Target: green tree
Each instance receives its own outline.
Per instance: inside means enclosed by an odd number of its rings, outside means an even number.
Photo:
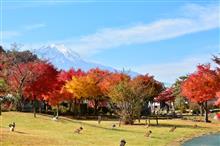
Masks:
[[[120,117],[123,123],[126,124],[133,124],[135,118],[140,111],[140,108],[143,101],[142,98],[137,97],[131,87],[130,81],[121,81],[120,83],[113,87],[111,91],[109,92],[109,96],[111,99],[111,100],[116,107],[115,108],[117,113]]]
[[[172,86],[173,92],[174,97],[175,95],[175,99],[174,106],[175,104],[175,109],[177,109],[181,111],[181,113],[184,112],[185,109],[188,108],[188,101],[183,95],[182,97],[181,90],[181,86],[182,82],[186,80],[188,78],[187,74],[186,76],[180,76]]]
[[[148,103],[153,101],[153,98],[159,94],[164,88],[163,84],[155,80],[154,77],[147,74],[145,75],[140,75],[134,78],[131,82],[133,92],[136,97],[140,98],[141,102],[139,106],[140,110],[139,108],[140,111],[137,116],[138,116],[139,121],[140,123],[141,111],[143,110],[144,106],[148,105]],[[150,123],[150,119],[149,117],[149,121]]]

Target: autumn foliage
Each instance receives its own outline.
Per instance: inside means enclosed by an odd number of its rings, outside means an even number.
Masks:
[[[208,122],[208,114],[207,101],[211,100],[211,99],[215,98],[216,94],[216,93],[219,89],[220,86],[219,85],[220,82],[215,70],[211,70],[210,67],[210,65],[199,65],[196,72],[190,75],[189,76],[182,84],[181,88],[182,90],[182,95],[188,98],[190,101],[198,103],[202,106],[206,113],[205,116],[205,121]]]
[[[175,96],[173,94],[173,89],[172,88],[168,88],[162,92],[157,96],[155,97],[155,101],[160,102],[174,101],[175,100]]]
[[[24,93],[25,97],[26,97],[31,100],[35,99],[39,100],[43,100],[43,95],[47,95],[47,94],[55,89],[57,84],[57,77],[59,72],[54,68],[51,64],[43,62],[39,62],[41,63],[37,63],[33,68],[33,70],[36,70],[33,73],[32,80],[28,82],[25,86]]]
[[[218,66],[216,70],[218,78],[219,77],[220,79],[220,67],[219,69],[220,65],[220,58],[216,56],[214,56],[213,60]],[[217,91],[216,95],[218,99],[217,100],[215,103],[216,106],[220,107],[220,88],[219,91]]]
[[[150,102],[165,102],[169,101],[174,102],[176,95],[186,97],[189,101],[197,103],[203,107],[206,112],[208,111],[206,102],[215,98],[215,97],[219,97],[216,103],[217,106],[220,106],[220,69],[212,70],[210,65],[200,65],[197,67],[197,71],[191,74],[179,82],[177,91],[174,87],[165,89],[164,85],[149,74],[139,75],[132,77],[125,73],[117,71],[113,72],[96,68],[86,71],[71,69],[65,71],[56,69],[51,63],[37,58],[37,56],[28,51],[4,51],[1,46],[0,51],[0,95],[4,96],[9,93],[15,97],[17,101],[16,103],[17,109],[22,108],[22,104],[27,101],[32,104],[34,108],[34,112],[36,112],[36,108],[34,103],[39,102],[45,103],[53,107],[57,107],[57,112],[60,105],[64,103],[68,105],[71,112],[72,107],[72,103],[76,109],[77,103],[79,108],[82,103],[86,103],[89,108],[93,108],[95,115],[99,114],[99,109],[104,106],[109,107],[126,122],[132,124],[137,117],[140,118],[142,107],[146,106]],[[220,65],[219,57],[214,57],[214,61],[219,65]]]
[[[140,118],[141,112],[142,107],[147,103],[152,100],[153,97],[159,94],[159,92],[163,89],[163,85],[155,80],[153,76],[147,74],[145,75],[140,75],[133,79],[129,78],[126,78],[117,84],[118,85],[113,86],[108,95],[109,96],[116,107],[116,112],[121,116],[122,120],[125,124],[133,124],[135,118]]]
[[[210,65],[200,65],[199,67],[198,65],[197,71],[189,76],[187,80],[182,83],[182,88],[181,86],[182,92],[182,94],[186,97],[191,101],[193,102],[202,103],[207,101],[215,97],[216,96],[216,92],[219,88],[219,79],[215,71],[210,69]]]

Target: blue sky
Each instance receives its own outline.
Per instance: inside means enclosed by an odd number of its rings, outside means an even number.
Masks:
[[[87,60],[111,66],[119,69],[126,68],[143,74],[149,73],[155,76],[160,81],[172,83],[177,77],[194,71],[197,64],[211,62],[211,56],[220,52],[220,2],[216,0],[169,0],[165,1],[159,0],[145,0],[136,1],[122,0],[118,1],[114,0],[83,0],[65,0],[61,1],[51,0],[34,0],[30,1],[26,0],[2,0],[2,23],[3,45],[6,46],[11,43],[16,42],[32,49],[35,49],[43,45],[56,44],[64,44],[67,48],[79,53],[81,57]]]

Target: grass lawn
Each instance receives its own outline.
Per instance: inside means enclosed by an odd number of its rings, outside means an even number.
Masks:
[[[157,146],[172,145],[177,144],[182,140],[186,138],[191,137],[203,133],[213,132],[220,131],[220,123],[215,123],[215,122],[206,124],[201,122],[195,123],[200,127],[196,128],[192,128],[195,122],[183,120],[160,120],[159,122],[160,126],[152,126],[148,128],[144,125],[142,120],[142,125],[138,125],[117,127],[114,129],[112,129],[112,124],[117,124],[117,121],[103,121],[99,126],[96,121],[84,121],[74,120],[62,117],[61,117],[59,121],[52,121],[51,117],[42,115],[37,115],[37,118],[34,118],[32,113],[7,112],[3,112],[0,117],[1,123],[1,127],[0,145],[3,146],[118,146],[120,139],[124,138],[127,142],[126,146]],[[14,121],[16,122],[16,127],[15,132],[10,132],[8,126],[9,122],[10,123]],[[75,134],[73,131],[81,126],[84,128],[83,132],[80,134]],[[143,137],[147,130],[151,130],[152,134],[150,138]],[[175,124],[178,128],[172,133],[167,131]],[[151,121],[152,124],[155,124],[155,121]]]

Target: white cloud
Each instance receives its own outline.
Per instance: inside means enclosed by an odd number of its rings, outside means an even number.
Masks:
[[[82,36],[78,38],[72,38],[61,40],[49,40],[48,42],[44,42],[33,44],[31,45],[40,48],[39,44],[49,45],[52,44],[63,44],[67,47],[78,53],[82,56],[92,55],[101,51],[108,49],[134,44],[142,44],[146,43],[159,41],[179,37],[184,35],[212,29],[219,28],[220,24],[219,20],[220,18],[220,10],[219,6],[212,5],[203,6],[193,4],[183,7],[181,12],[181,16],[175,18],[165,19],[161,19],[151,23],[147,24],[140,24],[134,25],[130,27],[124,28],[107,28],[99,30],[95,33]],[[26,26],[26,30],[31,30],[44,27],[47,25],[40,23],[39,24],[35,24],[28,26]]]
[[[28,25],[24,27],[26,31],[27,29],[28,31],[40,28],[46,27],[46,24],[42,23],[40,23],[36,24]]]
[[[2,32],[2,40],[5,42],[9,40],[13,40],[12,39],[14,40],[16,37],[21,36],[24,34],[26,33],[24,32],[30,31],[41,28],[46,27],[46,24],[40,23],[36,23],[38,24],[27,25],[23,27],[24,28],[19,31],[10,31],[12,30],[8,31],[0,31],[1,34]],[[7,46],[7,43],[6,44]]]
[[[200,64],[204,64],[211,63],[212,67],[215,67],[215,64],[211,61],[212,55],[200,55],[202,56],[197,56],[185,58],[177,62],[172,62],[157,64],[151,64],[143,65],[132,67],[133,70],[141,73],[144,74],[148,73],[155,76],[155,78],[161,81],[169,83],[173,83],[179,76],[185,75],[193,72],[196,70],[196,66]]]
[[[176,18],[168,19],[163,19],[147,24],[138,25],[126,28],[107,28],[99,31],[93,34],[82,36],[78,39],[70,39],[58,41],[54,42],[66,44],[70,48],[82,55],[90,55],[106,49],[118,47],[125,45],[136,44],[140,44],[152,42],[169,39],[181,36],[188,34],[197,32],[204,31],[220,27],[220,21],[219,23],[220,15],[219,6],[207,6],[205,7],[197,5],[189,5],[184,8],[184,15],[180,17]]]

